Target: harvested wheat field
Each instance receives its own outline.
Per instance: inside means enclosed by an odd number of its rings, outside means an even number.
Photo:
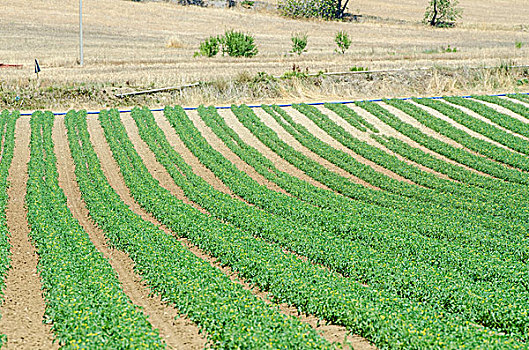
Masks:
[[[521,0],[460,0],[464,15],[453,28],[433,28],[421,22],[426,4],[415,0],[351,2],[344,21],[292,19],[281,16],[272,1],[244,2],[233,8],[182,6],[169,2],[91,0],[84,2],[84,66],[78,66],[78,1],[3,0],[0,15],[0,347],[8,349],[421,349],[529,349],[529,240],[529,54],[528,9]],[[211,39],[208,47],[228,52],[230,29],[253,35],[258,51],[244,58],[194,56],[207,36],[224,35],[223,39]],[[306,33],[309,45],[299,55],[290,53],[292,33]],[[351,47],[338,54],[333,36],[340,30],[349,34]],[[182,85],[192,86],[129,96],[116,95]]]
[[[522,0],[461,1],[463,16],[455,28],[432,28],[421,24],[425,6],[423,1],[413,0],[384,2],[380,1],[350,2],[349,11],[362,16],[359,21],[332,22],[317,20],[288,19],[268,10],[205,8],[193,6],[179,6],[173,3],[94,0],[83,4],[84,67],[79,67],[78,1],[3,0],[0,16],[0,64],[22,65],[22,68],[1,68],[0,107],[29,109],[52,108],[63,110],[73,107],[97,108],[101,106],[182,104],[191,106],[206,103],[218,104],[315,100],[342,100],[345,95],[354,98],[368,98],[515,91],[527,91],[526,71],[476,70],[468,68],[487,66],[496,67],[527,64],[529,56],[528,8]],[[251,58],[235,58],[219,55],[213,58],[193,57],[201,41],[212,35],[219,35],[229,29],[239,30],[254,35],[259,54]],[[280,77],[294,68],[301,73],[344,72],[354,67],[372,70],[411,68],[428,68],[428,70],[353,75],[272,81],[256,77],[259,72]],[[182,85],[197,82],[212,82],[180,91],[118,99],[115,94],[138,90]],[[307,49],[301,56],[291,54],[291,34],[305,32],[308,37]],[[351,37],[351,48],[342,55],[335,52],[334,34],[342,29]],[[34,59],[38,59],[42,69],[38,79],[34,73]]]

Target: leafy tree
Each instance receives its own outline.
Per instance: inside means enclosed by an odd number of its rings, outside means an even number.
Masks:
[[[430,0],[428,7],[427,7],[423,21],[425,23],[435,27],[450,27],[454,26],[455,22],[461,17],[462,10],[456,6],[459,4],[459,0]]]

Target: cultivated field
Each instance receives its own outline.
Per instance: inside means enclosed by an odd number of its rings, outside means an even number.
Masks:
[[[0,114],[1,155],[0,162],[0,278],[3,295],[0,323],[5,348],[224,348],[404,348],[408,349],[451,348],[526,349],[529,335],[528,272],[529,96],[520,94],[498,97],[393,100],[347,104],[272,106],[251,109],[243,105],[228,109],[167,107],[160,113],[138,108],[127,114],[105,109],[95,116],[73,110],[63,116],[37,111],[31,117],[5,111]]]
[[[527,64],[529,56],[528,8],[523,0],[461,0],[464,16],[455,29],[432,29],[421,24],[426,1],[351,1],[350,12],[364,16],[360,22],[324,22],[316,20],[296,20],[284,18],[275,13],[238,8],[231,10],[212,8],[184,7],[169,3],[96,0],[84,2],[84,17],[85,67],[78,67],[78,1],[72,0],[3,0],[0,18],[0,63],[25,65],[20,69],[0,69],[0,108],[52,108],[63,110],[74,107],[97,108],[101,106],[182,104],[191,106],[206,103],[218,104],[339,99],[421,95],[501,92],[518,90],[528,92],[528,84],[516,84],[524,76],[518,72],[507,77],[493,72],[467,71],[467,67]],[[288,82],[276,88],[266,85],[246,86],[259,71],[278,76],[291,70],[294,64],[304,71],[347,71],[353,66],[380,69],[431,67],[448,69],[457,68],[455,72],[445,70],[342,79],[329,79],[322,82]],[[200,42],[210,35],[219,35],[229,28],[253,33],[260,53],[252,59],[238,59],[220,56],[215,58],[192,58]],[[146,88],[171,86],[199,81],[216,81],[214,86],[123,101],[115,98],[112,94]],[[288,53],[291,47],[290,36],[296,32],[306,32],[309,38],[308,51],[299,57]],[[352,45],[345,55],[335,54],[334,34],[343,29],[351,35]],[[43,70],[38,81],[33,72],[33,62],[37,57]],[[449,46],[458,52],[443,52]],[[522,43],[521,48],[516,48],[516,42]]]

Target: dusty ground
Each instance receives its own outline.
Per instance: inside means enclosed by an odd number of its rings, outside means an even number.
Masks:
[[[475,77],[482,82],[476,86],[460,86],[454,77],[416,74],[390,76],[378,84],[354,80],[322,82],[319,88],[290,84],[278,87],[278,91],[261,91],[251,86],[232,84],[232,80],[243,81],[259,72],[280,75],[292,69],[293,64],[311,72],[348,70],[352,65],[374,69],[409,67],[498,65],[506,62],[518,64],[527,63],[529,56],[529,34],[525,19],[529,17],[529,9],[522,0],[462,1],[464,16],[459,27],[448,29],[432,29],[420,24],[425,1],[412,0],[385,2],[379,1],[353,2],[351,8],[354,13],[364,14],[367,19],[361,23],[286,19],[273,13],[239,9],[230,10],[211,8],[184,7],[167,3],[93,0],[84,4],[84,35],[85,67],[78,67],[78,1],[3,0],[0,15],[0,63],[25,65],[22,69],[2,68],[0,72],[0,85],[4,90],[14,91],[14,95],[0,98],[0,107],[56,108],[66,109],[75,106],[95,107],[109,105],[148,103],[154,105],[177,102],[182,104],[213,103],[288,98],[304,99],[349,96],[368,97],[404,93],[403,88],[391,89],[395,85],[408,86],[408,91],[427,94],[464,89],[487,91],[516,88],[516,79],[496,86],[486,80],[496,81],[494,77]],[[260,52],[257,57],[250,59],[236,59],[222,56],[210,59],[192,57],[200,41],[210,35],[216,35],[230,28],[254,33]],[[198,80],[218,80],[214,87],[152,97],[121,101],[113,98],[112,92],[129,91],[140,88],[170,86]],[[300,56],[288,55],[292,32],[306,32],[309,37],[308,52]],[[344,55],[335,54],[333,36],[339,29],[349,32],[352,39],[351,49]],[[33,72],[33,61],[37,57],[43,70],[38,81]],[[180,48],[165,47],[171,37],[182,43]],[[441,52],[449,45],[458,49],[456,53]],[[515,48],[515,42],[523,42],[521,50]],[[264,84],[261,90],[273,89]],[[35,103],[42,100],[42,107]],[[463,75],[466,80],[473,78]]]

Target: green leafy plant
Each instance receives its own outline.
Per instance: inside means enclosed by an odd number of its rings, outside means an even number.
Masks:
[[[312,18],[335,19],[343,18],[349,0],[344,1],[340,0],[280,0],[278,8],[281,14],[288,17],[301,18]]]
[[[349,71],[354,72],[364,71],[368,71],[369,70],[368,67],[356,66],[354,66],[349,68]]]
[[[199,44],[199,52],[195,52],[194,57],[200,56],[211,57],[215,56],[219,51],[220,47],[220,41],[218,37],[214,36],[211,36]]]
[[[338,47],[335,51],[344,54],[346,50],[348,50],[351,44],[351,40],[347,32],[343,31],[340,31],[336,33],[335,38],[335,43],[336,43]]]
[[[521,49],[523,45],[523,42],[520,41],[516,41],[515,44],[515,48],[517,49]]]
[[[296,33],[291,36],[292,48],[290,52],[300,55],[304,52],[306,52],[306,48],[308,39],[308,37],[306,33]]]
[[[252,8],[254,4],[254,1],[249,0],[245,0],[241,2],[241,6],[245,7],[246,8]]]
[[[254,41],[255,40],[253,36],[245,33],[232,30],[227,30],[223,36],[219,38],[223,54],[227,54],[232,57],[252,57],[258,54],[258,50]]]
[[[430,0],[424,16],[423,23],[428,24],[435,27],[453,27],[458,19],[462,18],[462,10],[458,7],[459,1],[457,0]]]

